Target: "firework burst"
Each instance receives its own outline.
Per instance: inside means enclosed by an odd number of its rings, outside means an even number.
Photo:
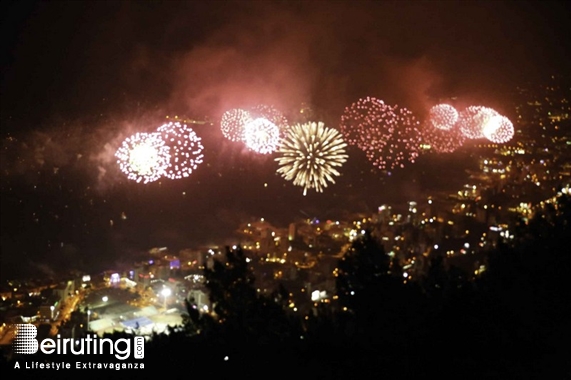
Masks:
[[[159,133],[138,133],[125,139],[115,154],[120,170],[126,174],[128,179],[145,183],[154,182],[163,176],[169,166],[171,157],[169,153],[170,149],[165,144]]]
[[[381,100],[371,97],[367,97],[359,100],[345,109],[344,113],[341,117],[340,130],[348,144],[356,146],[362,149],[366,149],[368,144],[367,133],[380,125],[384,116],[391,113],[391,108]]]
[[[387,170],[404,167],[405,162],[409,162],[413,163],[417,157],[421,141],[421,135],[418,128],[419,123],[413,115],[411,111],[403,107],[393,106],[391,117],[386,117],[384,127],[376,137],[375,142],[368,147],[365,152],[369,160],[380,169]]]
[[[418,122],[411,111],[403,107],[386,105],[381,99],[366,97],[346,108],[341,120],[340,130],[349,144],[355,145],[365,152],[368,159],[377,167],[382,170],[388,170],[404,166],[405,161],[415,162],[421,142]]]
[[[288,119],[284,115],[284,114],[273,106],[264,104],[260,104],[255,106],[250,109],[250,112],[253,116],[253,118],[263,118],[271,122],[277,126],[282,136],[289,125]]]
[[[421,135],[422,143],[430,146],[430,149],[438,153],[449,153],[453,152],[462,146],[466,138],[456,126],[448,130],[436,129],[431,122],[427,123],[424,123]]]
[[[323,122],[313,123],[296,124],[288,130],[278,149],[281,157],[275,159],[281,167],[276,171],[289,181],[293,180],[293,185],[304,187],[303,194],[307,195],[307,190],[312,188],[321,193],[327,187],[328,182],[335,183],[334,176],[340,176],[337,168],[341,167],[348,157],[345,153],[346,144],[342,136],[337,130],[325,127]]]
[[[514,135],[514,128],[512,122],[506,117],[501,115],[497,115],[490,118],[487,123],[483,127],[483,135],[489,140],[495,143],[504,143],[512,139]]]
[[[450,130],[455,125],[458,120],[458,113],[456,109],[452,106],[447,104],[439,104],[432,107],[429,112],[429,120],[433,127],[438,129],[445,130]]]
[[[170,122],[159,127],[157,131],[160,135],[165,145],[170,148],[170,156],[169,165],[166,170],[165,177],[172,179],[186,178],[194,171],[203,160],[203,146],[200,139],[192,129],[185,124],[177,122]]]
[[[459,129],[464,136],[469,139],[480,139],[485,137],[483,133],[484,126],[487,124],[492,117],[499,115],[496,111],[491,108],[480,106],[470,106],[460,113],[458,123]]]
[[[279,128],[272,122],[264,118],[256,118],[245,125],[244,130],[243,140],[248,148],[260,154],[268,154],[273,152],[276,150],[280,140]]]
[[[244,133],[244,129],[245,125],[252,121],[252,117],[248,111],[241,109],[232,109],[225,112],[222,116],[220,125],[222,133],[224,137],[232,141],[241,141],[243,137]]]

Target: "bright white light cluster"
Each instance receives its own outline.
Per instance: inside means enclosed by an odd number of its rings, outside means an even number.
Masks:
[[[244,126],[243,141],[248,148],[260,154],[266,154],[274,152],[277,148],[280,139],[280,135],[278,126],[265,118],[256,118]]]
[[[156,131],[161,134],[163,140],[170,149],[171,155],[170,164],[165,171],[164,176],[170,179],[175,179],[186,178],[197,168],[199,164],[203,162],[203,147],[201,140],[193,130],[185,124],[177,122],[170,122],[159,127]]]
[[[510,141],[513,137],[515,132],[513,125],[509,119],[491,108],[482,106],[470,106],[466,108],[461,112],[457,112],[455,108],[447,104],[434,105],[430,110],[428,119],[422,131],[422,142],[433,150],[439,153],[449,153],[454,151],[463,145],[466,140],[472,140],[485,138],[495,143],[504,143]]]
[[[220,123],[220,128],[223,136],[229,140],[237,142],[243,142],[247,148],[258,153],[265,154],[274,152],[279,142],[288,127],[288,119],[278,110],[273,106],[262,104],[246,109],[237,108],[226,111],[222,116]]]
[[[120,147],[115,154],[118,160],[120,170],[126,174],[128,179],[138,182],[149,183],[157,180],[162,176],[169,165],[170,157],[169,149],[161,138],[160,134],[156,133],[138,133],[125,139]]]
[[[153,182],[163,177],[174,179],[186,178],[196,169],[203,159],[201,140],[191,128],[178,122],[170,122],[161,126],[153,133],[137,133],[125,139],[115,154],[120,170],[127,175],[128,179],[138,182],[147,183]]]

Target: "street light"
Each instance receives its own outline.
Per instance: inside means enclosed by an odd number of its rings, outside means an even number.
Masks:
[[[89,323],[91,312],[92,311],[88,309],[87,312],[87,331],[89,331]]]
[[[108,300],[108,296],[103,296],[102,299],[103,302],[107,302]]]
[[[51,314],[51,318],[53,322],[54,316],[54,312],[55,308],[52,304],[52,306],[50,306]]]
[[[161,292],[161,293],[164,297],[164,308],[166,312],[166,303],[167,297],[171,295],[171,289],[167,287],[165,287]]]

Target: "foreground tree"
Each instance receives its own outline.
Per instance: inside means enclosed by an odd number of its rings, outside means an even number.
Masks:
[[[284,343],[299,336],[301,331],[301,325],[299,321],[288,313],[286,309],[287,293],[284,288],[280,288],[268,296],[260,295],[254,286],[255,278],[247,263],[245,254],[241,246],[234,249],[227,247],[224,261],[215,260],[212,268],[204,270],[206,288],[213,306],[213,315],[199,313],[191,300],[187,306],[190,318],[197,331],[226,344],[271,344]]]
[[[374,292],[379,290],[386,281],[389,270],[390,257],[385,254],[383,245],[373,236],[371,231],[366,231],[364,235],[354,241],[349,249],[338,264],[338,275],[336,279],[337,294],[340,306],[355,312],[360,311],[366,301]]]
[[[347,337],[363,344],[388,344],[393,347],[400,346],[401,342],[421,339],[421,329],[422,314],[420,310],[423,306],[423,297],[418,286],[414,283],[404,284],[402,273],[397,263],[393,263],[391,259],[385,252],[382,243],[368,230],[356,240],[338,264],[339,271],[336,281],[339,308],[337,316],[339,323],[344,325]],[[394,274],[391,269],[394,265],[395,269]]]
[[[567,307],[571,294],[571,284],[568,279],[571,271],[571,198],[565,194],[560,194],[551,202],[545,202],[528,222],[522,221],[518,227],[513,240],[501,241],[495,250],[489,253],[489,267],[478,282],[481,302],[480,314],[487,327],[487,336],[494,336],[492,343],[495,347],[503,347],[513,367],[526,374],[531,373],[553,378],[561,376],[562,366],[566,376],[571,375],[571,366],[564,346],[569,346],[571,339],[571,313]]]

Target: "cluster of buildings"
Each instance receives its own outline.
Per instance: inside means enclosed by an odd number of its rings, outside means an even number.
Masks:
[[[80,279],[56,282],[45,280],[11,281],[0,284],[0,345],[10,345],[15,333],[15,324],[22,323],[32,323],[43,327],[38,330],[38,336],[42,338],[52,334],[56,331],[51,325],[55,320],[69,318],[71,312],[76,306],[81,296],[82,288]]]
[[[0,297],[2,301],[1,311],[2,311],[2,323],[16,323],[41,321],[48,321],[56,318],[61,312],[64,305],[77,294],[81,285],[80,281],[69,280],[56,283],[49,281],[10,281],[0,286]]]

